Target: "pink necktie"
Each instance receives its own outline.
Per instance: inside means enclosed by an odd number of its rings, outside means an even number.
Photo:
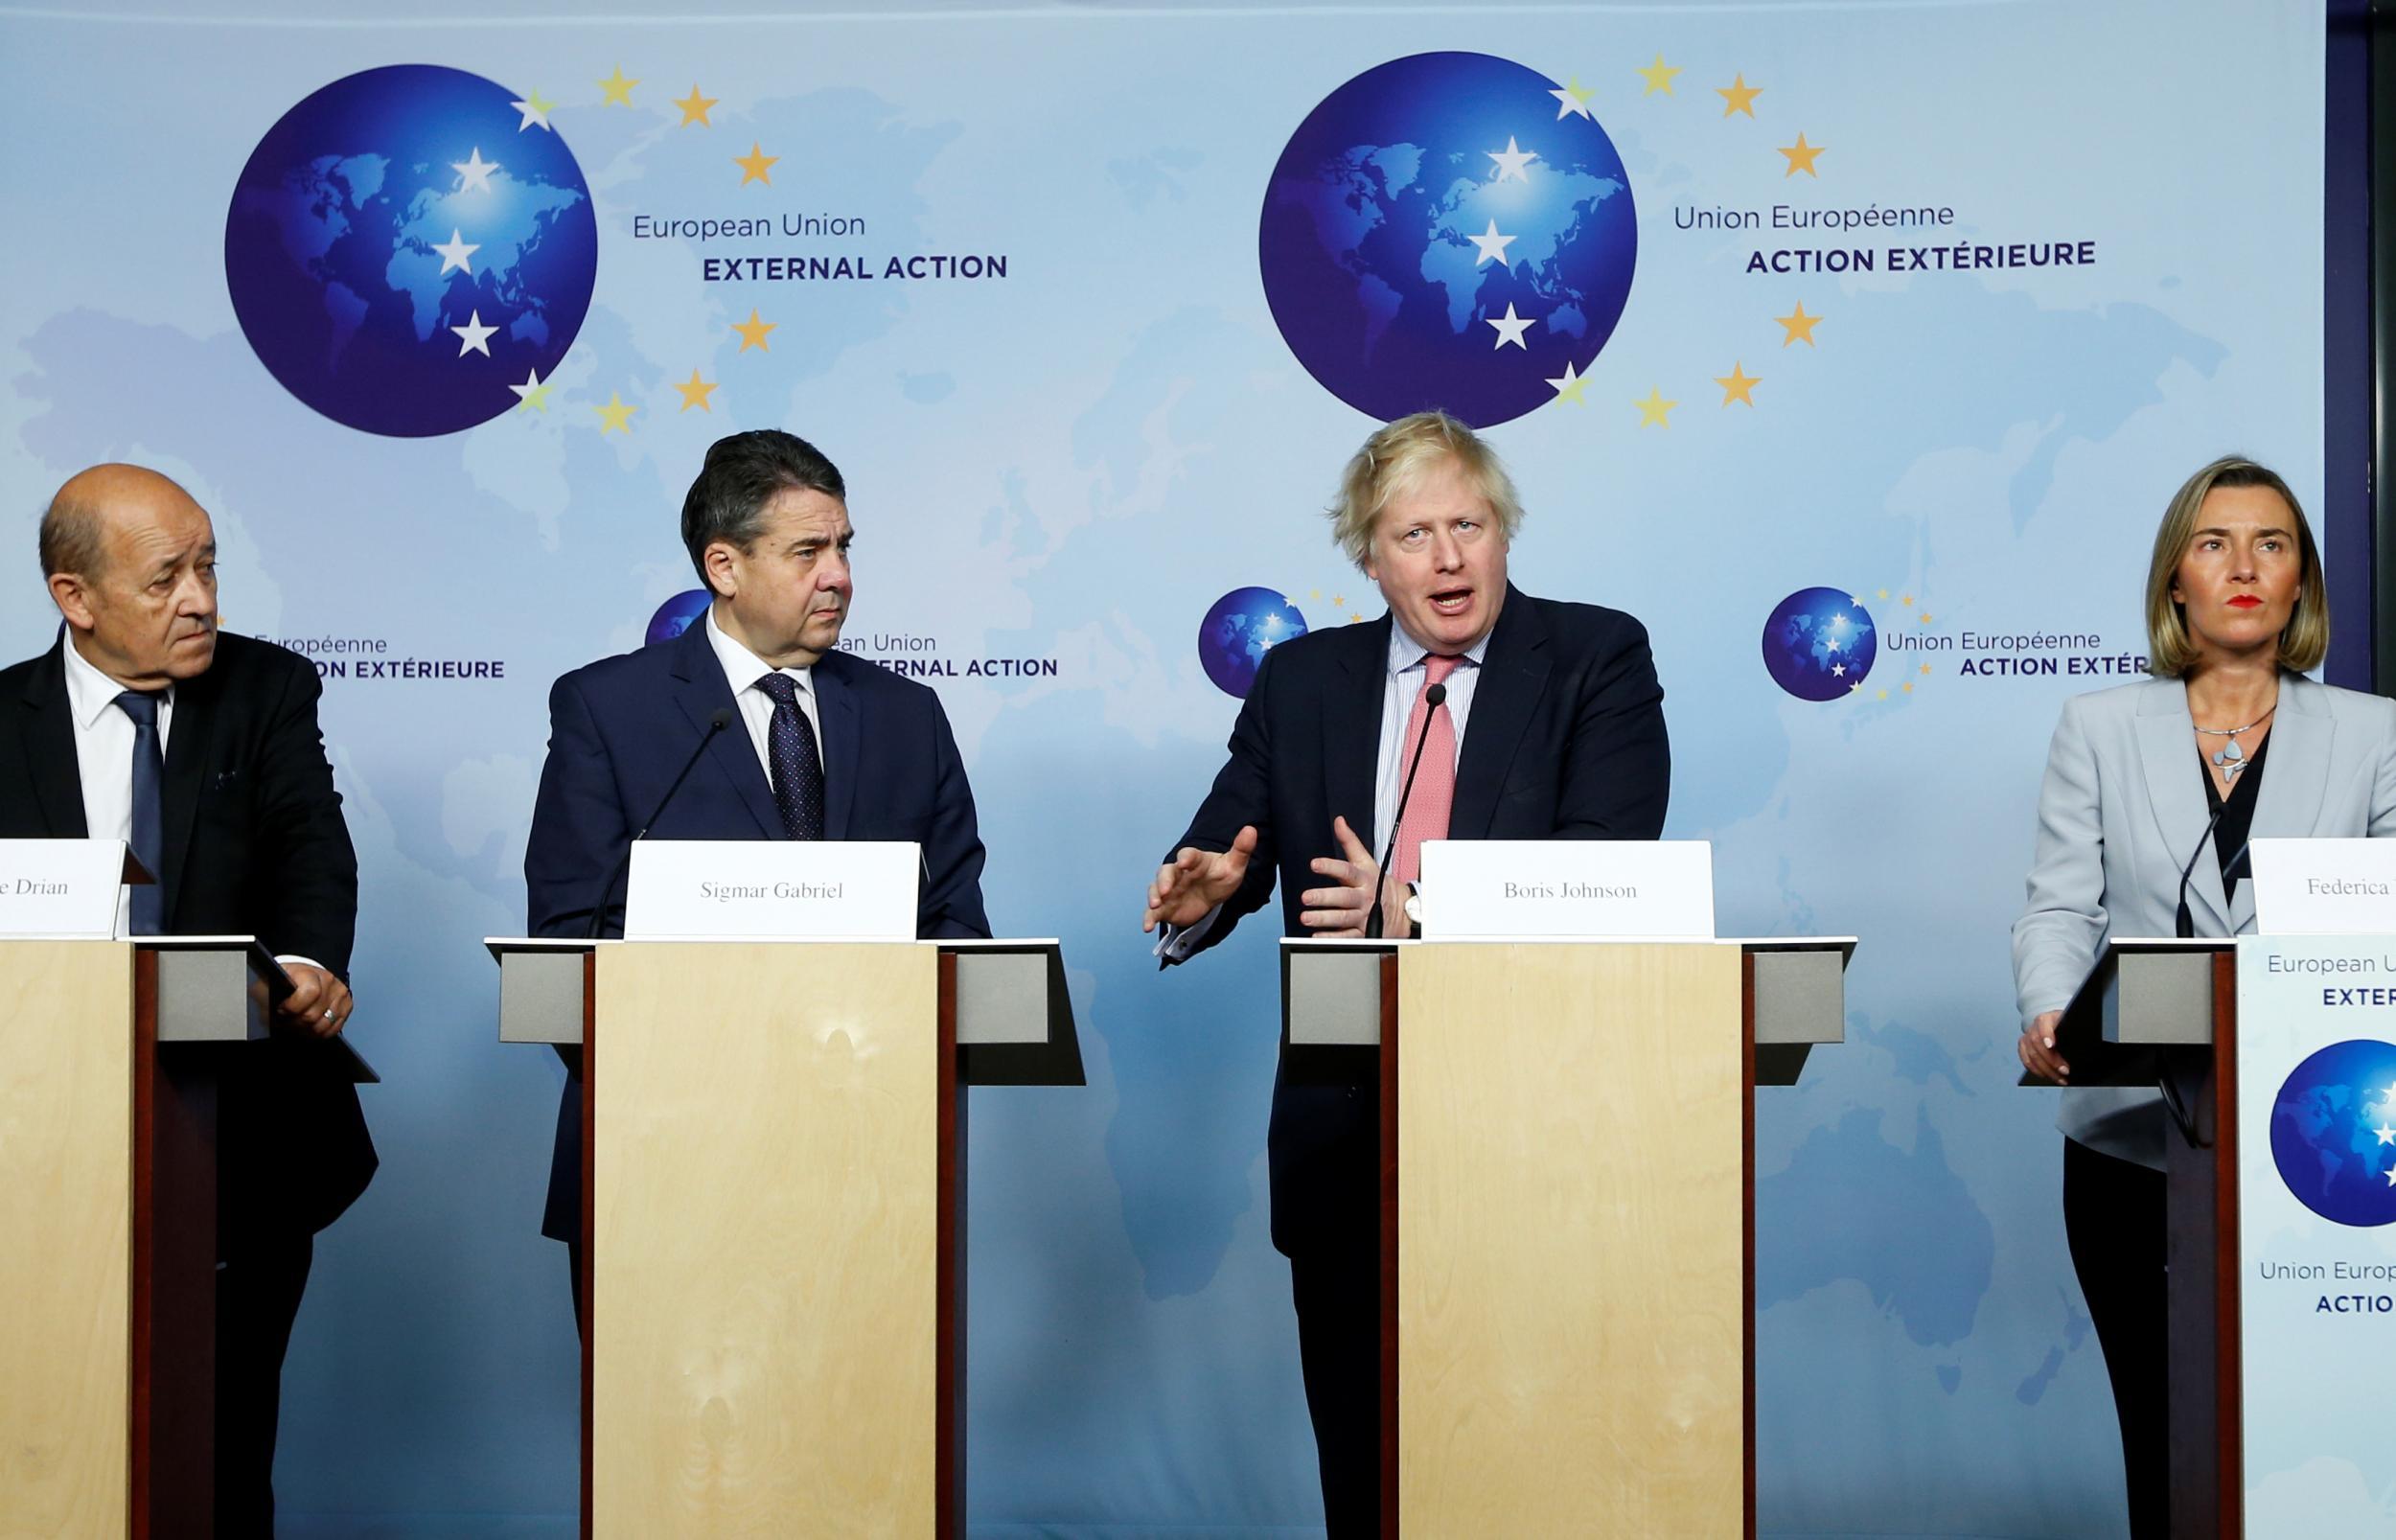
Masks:
[[[1454,790],[1456,752],[1453,721],[1444,701],[1435,709],[1426,709],[1425,700],[1432,685],[1444,683],[1461,663],[1457,656],[1431,655],[1425,658],[1426,678],[1408,719],[1399,760],[1400,791],[1404,794],[1405,778],[1420,743],[1420,761],[1399,827],[1391,874],[1399,882],[1414,882],[1419,879],[1421,842],[1446,839]]]

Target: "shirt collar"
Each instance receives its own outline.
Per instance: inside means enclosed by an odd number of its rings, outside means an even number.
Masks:
[[[1432,650],[1414,638],[1393,612],[1388,655],[1388,672],[1394,676],[1423,666]],[[1486,634],[1461,655],[1464,663],[1476,668],[1483,665],[1490,635]]]
[[[60,643],[64,656],[65,677],[71,715],[79,730],[90,730],[115,703],[117,697],[127,689],[84,658],[74,643],[71,633],[62,633]],[[171,682],[160,695],[170,710],[174,700],[174,687]]]
[[[735,696],[755,687],[757,680],[767,674],[775,672],[740,642],[730,637],[717,623],[711,603],[703,616],[707,638]],[[812,672],[810,668],[791,667],[777,671],[795,680],[803,693],[812,694]]]

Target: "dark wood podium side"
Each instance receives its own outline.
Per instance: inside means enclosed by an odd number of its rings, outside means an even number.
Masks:
[[[2176,1540],[2238,1540],[2243,1533],[2243,1407],[2241,1380],[2239,1167],[2236,1066],[2236,953],[2231,939],[2115,938],[2077,992],[2057,1029],[2057,1049],[2071,1067],[2073,1086],[2136,1086],[2161,1089],[2173,1125],[2166,1132],[2168,1315],[2171,1530]]]

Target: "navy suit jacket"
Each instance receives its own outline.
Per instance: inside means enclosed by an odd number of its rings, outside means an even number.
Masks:
[[[592,912],[638,830],[690,757],[718,709],[734,713],[648,833],[655,839],[762,839],[786,838],[764,767],[739,717],[733,692],[707,636],[703,615],[676,639],[593,663],[560,678],[550,695],[552,732],[525,855],[529,933],[576,938],[589,933]],[[925,937],[986,937],[991,933],[979,885],[984,862],[969,784],[936,693],[874,664],[834,651],[811,670],[823,750],[826,833],[831,839],[916,841],[924,858],[916,933]],[[543,1230],[561,1240],[579,1234],[580,1094],[578,1074],[565,1087]],[[622,878],[615,878],[598,934],[622,934]]]
[[[1661,834],[1670,793],[1670,754],[1659,685],[1644,628],[1631,616],[1609,609],[1532,598],[1509,586],[1482,665],[1460,754],[1448,836],[1461,839],[1652,839]],[[1310,861],[1340,854],[1331,827],[1339,815],[1377,857],[1387,838],[1373,823],[1376,770],[1392,619],[1318,631],[1273,648],[1262,663],[1229,741],[1230,757],[1178,846],[1226,850],[1244,824],[1260,836],[1247,877],[1199,948],[1214,945],[1280,888],[1284,935],[1303,935],[1302,892],[1319,885]],[[1278,1074],[1269,1139],[1274,1241],[1281,1251],[1369,1239],[1376,1230],[1379,1189],[1376,1071],[1361,1066],[1348,1084],[1302,1084]]]
[[[161,879],[165,932],[173,934],[253,934],[276,954],[308,956],[346,979],[355,929],[358,870],[316,719],[321,687],[313,666],[288,649],[220,632],[210,669],[178,684],[163,770]],[[257,1242],[287,1242],[330,1225],[368,1184],[378,1161],[351,1078],[350,1061],[334,1044],[281,1030],[223,1054],[219,1082],[219,1229],[220,1254],[238,1256]],[[60,634],[46,654],[0,671],[0,838],[84,838],[88,835]]]

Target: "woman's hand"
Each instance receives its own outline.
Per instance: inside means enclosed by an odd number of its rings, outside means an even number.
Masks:
[[[2069,1067],[2055,1050],[2055,1032],[2063,1012],[2057,1010],[2039,1014],[2020,1036],[2017,1045],[2017,1053],[2024,1068],[2034,1076],[2059,1084],[2068,1084]]]

